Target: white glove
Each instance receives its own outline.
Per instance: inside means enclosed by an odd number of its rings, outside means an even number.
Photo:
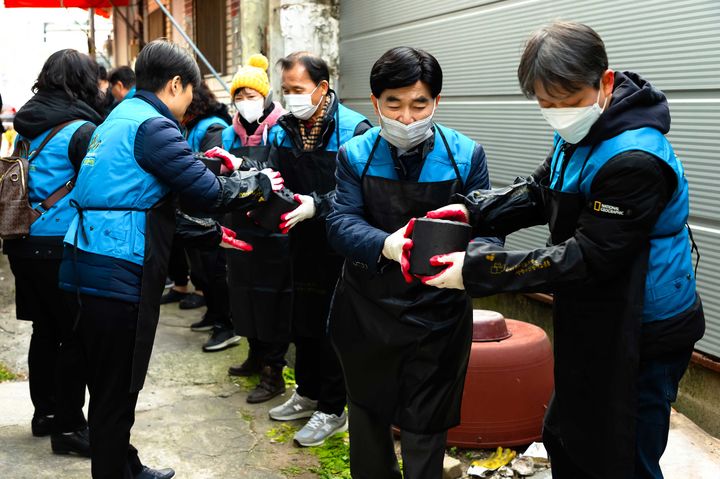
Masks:
[[[293,199],[300,204],[299,206],[292,211],[281,216],[281,222],[279,226],[282,233],[285,234],[296,225],[301,222],[314,217],[316,210],[314,199],[311,196],[295,194]]]
[[[243,160],[242,158],[239,158],[219,147],[215,147],[203,153],[205,156],[211,158],[218,158],[222,160],[221,174],[226,174],[233,171],[238,170],[242,164]]]
[[[395,232],[391,234],[385,239],[382,251],[382,255],[388,259],[401,263],[402,263],[403,252],[411,248],[412,244],[412,241],[406,233],[409,224],[414,222],[412,219],[411,222],[402,227]]]
[[[466,206],[462,204],[451,204],[444,207],[428,212],[426,218],[447,220],[468,223],[469,221],[469,212]]]
[[[271,181],[273,191],[280,191],[284,186],[284,180],[279,172],[271,169],[267,168],[260,171],[262,173],[266,175]]]
[[[443,271],[435,275],[427,277],[422,277],[421,280],[424,284],[440,288],[446,288],[464,290],[464,285],[462,273],[465,256],[465,252],[457,252],[448,254],[435,256],[430,259],[431,266],[447,266]]]

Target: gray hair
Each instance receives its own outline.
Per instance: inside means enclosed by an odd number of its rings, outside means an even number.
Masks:
[[[608,68],[608,58],[602,38],[590,26],[573,22],[555,22],[534,32],[526,43],[517,72],[521,90],[527,98],[535,97],[535,87],[538,81],[548,93],[574,93],[587,86],[598,86],[603,74]]]

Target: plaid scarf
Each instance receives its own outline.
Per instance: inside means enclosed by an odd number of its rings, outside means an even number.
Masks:
[[[306,121],[300,121],[299,124],[300,133],[303,144],[303,151],[313,151],[316,147],[320,140],[325,120],[326,111],[331,101],[330,95],[326,95],[325,100],[320,108],[320,114],[317,120],[313,123]]]

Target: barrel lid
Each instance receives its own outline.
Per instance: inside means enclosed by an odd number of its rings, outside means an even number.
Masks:
[[[508,329],[503,315],[499,312],[487,310],[473,310],[473,334],[472,338],[473,342],[480,342],[501,341],[512,336]]]

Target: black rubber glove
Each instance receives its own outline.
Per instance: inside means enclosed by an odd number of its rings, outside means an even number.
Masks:
[[[188,215],[179,210],[176,210],[176,235],[182,238],[183,242],[189,246],[200,249],[211,249],[215,248],[220,244],[222,237],[222,232],[220,224],[215,220],[211,218],[202,218]]]
[[[506,251],[496,245],[482,242],[473,242],[468,246],[463,268],[463,280],[466,291],[473,297],[485,296],[502,292],[523,292],[552,291],[562,284],[584,279],[587,275],[586,266],[581,249],[574,237],[562,243],[549,247],[524,251]]]
[[[533,177],[517,178],[514,184],[502,188],[487,190],[476,190],[467,195],[456,194],[450,203],[463,203],[467,208],[470,215],[469,222],[473,229],[473,236],[504,236],[520,229],[542,224],[546,222],[542,206],[542,201],[538,185]]]
[[[228,211],[242,209],[246,209],[257,206],[261,202],[267,200],[272,191],[272,184],[270,178],[264,173],[258,171],[246,172],[235,171],[229,176],[221,176],[217,177],[221,187],[221,190],[216,203],[214,209],[222,211]]]

